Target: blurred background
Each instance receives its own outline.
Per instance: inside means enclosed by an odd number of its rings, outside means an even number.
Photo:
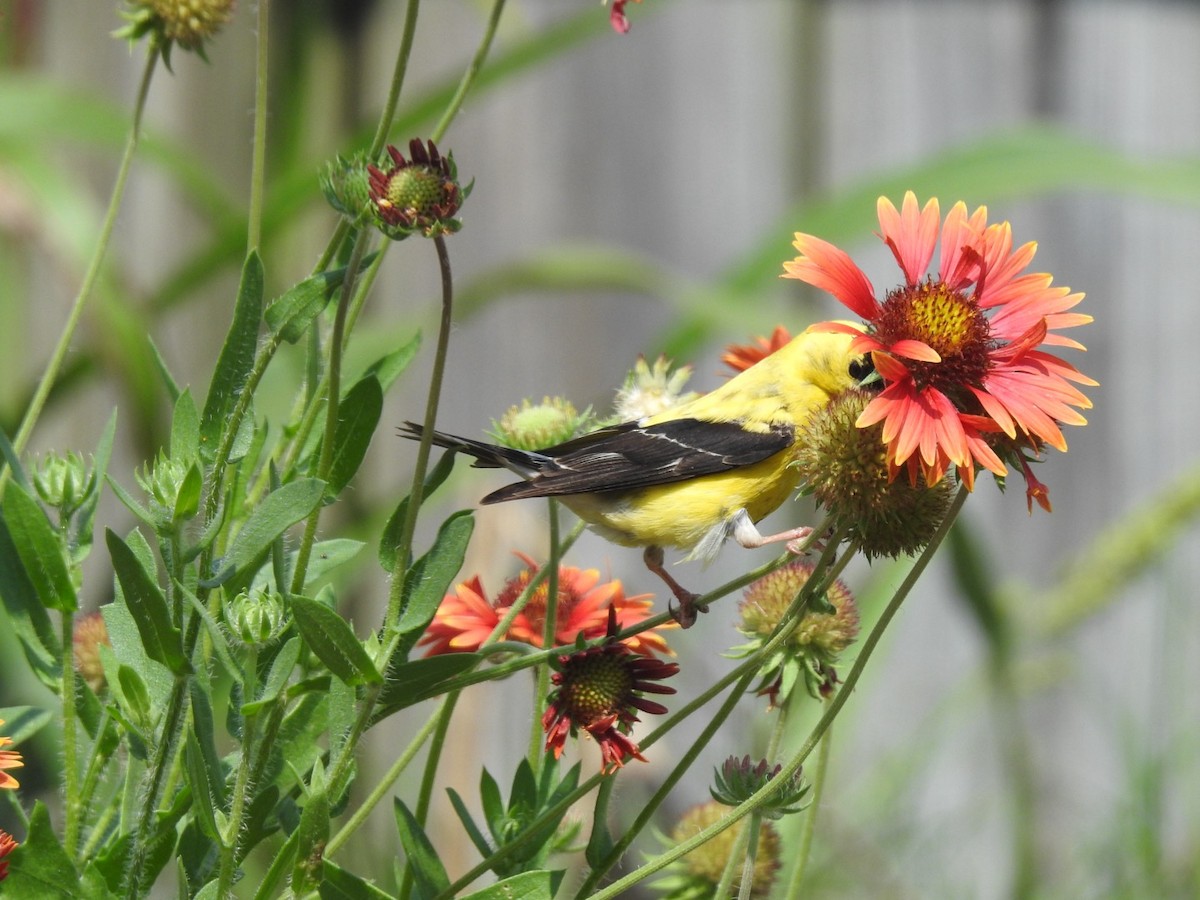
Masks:
[[[446,140],[465,179],[477,182],[450,247],[459,302],[439,425],[475,436],[519,400],[557,394],[603,413],[639,353],[694,364],[691,389],[717,386],[723,345],[843,314],[836,302],[777,279],[797,229],[847,248],[881,291],[896,282],[895,261],[872,233],[879,194],[987,204],[991,220],[1011,220],[1016,242],[1039,241],[1034,269],[1085,293],[1094,324],[1071,334],[1090,349],[1069,359],[1098,381],[1088,427],[1069,430],[1070,454],[1051,453],[1037,475],[1049,485],[1055,513],[1028,515],[1019,482],[1005,495],[982,477],[955,539],[906,603],[834,729],[831,766],[810,873],[811,897],[1192,897],[1200,895],[1200,549],[1194,524],[1200,508],[1194,338],[1200,330],[1200,3],[646,0],[626,8],[633,30],[618,36],[595,0],[509,0],[491,57]],[[244,247],[254,70],[253,3],[245,2],[202,60],[180,52],[151,85],[145,132],[102,279],[30,451],[92,449],[114,405],[121,411],[112,476],[132,488],[132,471],[165,443],[171,408],[154,364],[155,346],[181,383],[203,392],[228,322]],[[77,291],[110,192],[144,56],[108,35],[120,25],[117,3],[0,2],[0,425],[11,436]],[[390,79],[405,3],[331,1],[273,5],[268,192],[263,254],[271,297],[309,273],[335,222],[316,181],[326,159],[367,145]],[[388,425],[421,416],[437,313],[437,262],[431,244],[411,240],[394,248],[354,335],[351,372],[422,332],[430,340],[393,392],[352,497],[323,520],[323,531],[373,541],[409,482],[413,450]],[[428,133],[478,44],[491,3],[441,0],[424,4],[393,143]],[[505,781],[528,740],[528,680],[470,689],[459,704],[442,781],[473,798],[481,764]],[[532,503],[482,509],[465,571],[495,590],[520,567],[513,550],[545,558],[545,507]],[[674,681],[687,699],[734,664],[721,654],[740,642],[733,596],[672,642],[684,671]],[[659,827],[708,795],[709,772],[728,754],[760,753],[773,716],[750,698],[672,796]],[[615,793],[616,816],[630,815],[702,725],[698,722],[654,746],[650,763],[628,766]],[[338,583],[341,603],[362,636],[380,619],[387,583],[366,553]],[[566,561],[662,595],[637,553],[585,535]],[[423,523],[426,542],[444,513],[472,505],[503,477],[460,466]],[[693,562],[672,570],[692,589],[709,589],[774,556],[729,546],[707,571]],[[347,866],[387,874],[397,842],[387,812],[346,853]],[[903,564],[875,563],[848,574],[869,622],[903,576]],[[286,416],[304,360],[282,354],[269,372],[258,414]],[[39,703],[10,636],[0,635],[0,705]],[[431,827],[453,876],[476,861],[442,794]],[[422,719],[418,708],[369,739],[360,784]],[[87,562],[89,605],[112,597],[103,549]],[[119,531],[133,527],[127,512],[106,500],[98,522]],[[53,796],[53,776],[27,764],[22,786]],[[782,529],[813,513],[791,503],[772,520]],[[581,743],[585,772],[598,763],[596,747]],[[795,716],[797,742],[813,721]]]

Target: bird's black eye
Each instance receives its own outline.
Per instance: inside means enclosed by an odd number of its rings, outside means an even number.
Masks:
[[[873,357],[869,353],[852,361],[849,366],[848,372],[856,381],[861,382],[876,372],[873,362]]]

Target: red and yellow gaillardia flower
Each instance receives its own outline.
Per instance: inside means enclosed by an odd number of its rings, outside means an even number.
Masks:
[[[6,770],[23,767],[24,762],[19,751],[3,749],[12,744],[12,740],[5,736],[0,736],[0,789],[15,789],[19,787],[19,782]],[[4,720],[0,720],[0,727],[4,724]]]
[[[794,244],[801,256],[784,264],[785,275],[829,292],[867,323],[863,334],[847,324],[825,323],[812,327],[855,334],[856,351],[871,352],[885,387],[858,418],[862,427],[882,422],[888,462],[894,473],[905,468],[914,484],[919,473],[934,486],[952,466],[970,489],[977,465],[1003,478],[1011,465],[1018,465],[1025,478],[1030,509],[1034,500],[1049,511],[1048,491],[1028,467],[1046,445],[1064,451],[1068,448],[1060,426],[1087,424],[1080,411],[1093,405],[1076,386],[1097,384],[1046,348],[1086,348],[1058,331],[1090,322],[1092,317],[1071,311],[1084,295],[1053,284],[1051,275],[1025,272],[1037,249],[1033,241],[1014,248],[1010,223],[988,224],[986,206],[969,213],[964,202],[955,203],[943,221],[936,198],[919,207],[915,194],[907,192],[899,211],[886,197],[877,202],[880,235],[900,266],[903,282],[879,300],[869,279],[844,251],[812,235],[797,233]],[[926,274],[940,238],[941,250],[937,277]]]

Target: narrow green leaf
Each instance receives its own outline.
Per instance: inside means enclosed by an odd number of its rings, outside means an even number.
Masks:
[[[211,580],[201,583],[205,587],[215,587],[227,581],[235,575],[241,575],[269,549],[272,543],[292,525],[306,517],[321,501],[325,492],[325,483],[318,479],[302,479],[285,485],[268,495],[256,508],[233,540],[228,553],[221,561],[222,568]]]
[[[372,363],[364,372],[364,376],[372,375],[376,377],[385,393],[404,372],[416,357],[422,341],[422,335],[418,331],[409,342]]]
[[[388,519],[380,538],[378,554],[382,569],[393,575],[401,566],[397,566],[396,550],[399,543],[409,503],[409,497],[405,496]],[[457,456],[455,452],[447,452],[439,460],[426,476],[423,491],[423,499],[427,500],[446,479],[452,470]]]
[[[9,538],[42,605],[69,614],[77,609],[77,600],[74,585],[61,540],[39,503],[19,484],[11,481],[3,499],[3,513],[9,527]]]
[[[319,542],[313,544],[306,576],[305,588],[313,584],[331,571],[356,557],[366,545],[365,542],[343,538]],[[293,551],[288,555],[289,571],[293,571],[298,551]]]
[[[179,630],[173,625],[165,598],[159,586],[144,568],[128,545],[110,529],[106,529],[106,541],[117,577],[126,603],[140,634],[143,648],[150,658],[163,664],[176,675],[184,674],[191,668],[183,654]]]
[[[276,701],[287,685],[289,679],[299,659],[301,647],[301,639],[293,637],[280,650],[271,664],[260,695],[254,703],[247,703],[243,708],[243,713],[248,715],[268,704]]]
[[[458,792],[448,786],[446,790],[452,806],[472,842],[483,858],[490,856],[495,849],[478,827]]]
[[[338,410],[338,420],[335,432],[333,457],[329,474],[329,495],[336,496],[348,484],[362,463],[382,413],[383,396],[380,384],[374,376],[367,376],[355,384],[342,400]]]
[[[497,846],[503,846],[506,841],[506,836],[503,830],[507,820],[506,809],[499,787],[498,783],[485,767],[481,770],[480,787],[480,796],[483,813],[493,839]]]
[[[182,392],[159,349],[151,337],[147,334],[147,339],[154,363],[158,371],[169,398],[173,403],[177,401]]]
[[[329,301],[330,291],[325,275],[317,275],[301,281],[270,303],[264,312],[264,319],[271,332],[283,341],[294,344],[304,335],[312,321],[319,315]]]
[[[203,488],[202,477],[198,463],[193,462],[189,467],[181,484],[177,495],[173,513],[173,521],[178,522],[186,521],[195,515],[198,511]]]
[[[399,654],[393,654],[393,662],[389,669],[372,718],[374,724],[402,709],[441,692],[440,685],[447,680],[472,668],[483,660],[483,655],[472,653],[451,653],[406,661],[399,658]]]
[[[400,634],[408,637],[401,645],[405,654],[429,625],[439,605],[462,566],[474,525],[473,511],[465,510],[451,515],[442,525],[431,549],[410,568],[405,578],[403,606],[397,627]]]
[[[294,896],[301,897],[318,886],[323,876],[322,863],[324,848],[329,836],[330,820],[330,805],[323,777],[314,772],[312,791],[306,798],[298,827],[297,853],[292,876],[292,892]]]
[[[152,702],[146,684],[137,671],[128,665],[117,663],[116,677],[108,682],[113,691],[119,707],[123,710],[128,720],[144,735],[148,734],[154,723]],[[106,666],[106,678],[109,672]]]
[[[319,896],[324,900],[396,900],[392,896],[375,885],[327,860],[323,864],[323,879],[319,888]]]
[[[95,514],[106,478],[108,466],[111,456],[117,420],[117,411],[114,410],[107,421],[93,456],[93,480],[91,488],[72,520],[68,539],[75,548],[75,559],[78,563],[87,555],[93,542],[93,524]]]
[[[0,708],[0,720],[4,721],[3,733],[14,743],[18,745],[30,739],[39,731],[52,720],[53,716],[50,711],[28,706]]]
[[[256,250],[252,250],[245,260],[232,321],[213,374],[202,415],[200,440],[207,453],[215,451],[223,430],[229,426],[229,417],[252,369],[258,342],[258,335],[262,312],[264,281],[263,265]]]
[[[49,900],[74,898],[79,875],[55,834],[46,806],[40,800],[35,802],[26,839],[7,857],[9,869],[3,885],[3,893],[6,900]]]
[[[232,656],[227,631],[219,626],[203,603],[189,590],[179,582],[175,581],[175,589],[185,600],[199,618],[209,636],[214,651],[227,673],[239,683],[244,683],[245,674]]]
[[[297,629],[308,647],[334,675],[348,684],[374,683],[380,681],[381,677],[372,661],[346,621],[335,611],[312,599],[297,596],[291,598],[291,605]]]
[[[170,458],[180,462],[192,461],[198,455],[200,440],[200,414],[188,388],[177,397],[174,407],[170,440]]]
[[[147,508],[138,501],[115,480],[110,476],[105,476],[110,488],[121,503],[143,523],[154,529],[158,527],[158,520]]]
[[[446,890],[450,885],[445,869],[434,847],[423,829],[404,803],[398,798],[394,798],[394,810],[399,837],[407,859],[408,871],[412,873],[416,886],[423,896],[433,896]]]
[[[555,874],[547,870],[537,870],[522,873],[506,878],[480,890],[464,896],[461,900],[553,900],[555,893]]]
[[[7,616],[8,626],[19,640],[30,668],[48,688],[59,684],[61,651],[61,645],[45,608],[39,601],[36,589],[30,579],[10,534],[6,519],[0,509],[0,598]]]
[[[12,473],[12,479],[29,490],[29,482],[19,457],[4,430],[0,428],[0,472],[4,471],[4,462],[8,465]]]
[[[212,784],[200,745],[192,729],[187,730],[184,756],[189,785],[192,791],[193,807],[196,818],[205,834],[215,842],[222,843],[224,839],[218,826],[215,815]]]

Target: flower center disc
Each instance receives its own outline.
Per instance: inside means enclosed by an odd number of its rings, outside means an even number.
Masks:
[[[990,343],[990,328],[988,320],[974,298],[949,288],[942,282],[928,282],[898,289],[886,297],[877,327],[877,335],[885,344],[903,340],[919,340],[935,350],[941,357],[941,363],[929,363],[907,360],[905,364],[919,384],[945,388],[969,384],[980,386],[987,372]]]

